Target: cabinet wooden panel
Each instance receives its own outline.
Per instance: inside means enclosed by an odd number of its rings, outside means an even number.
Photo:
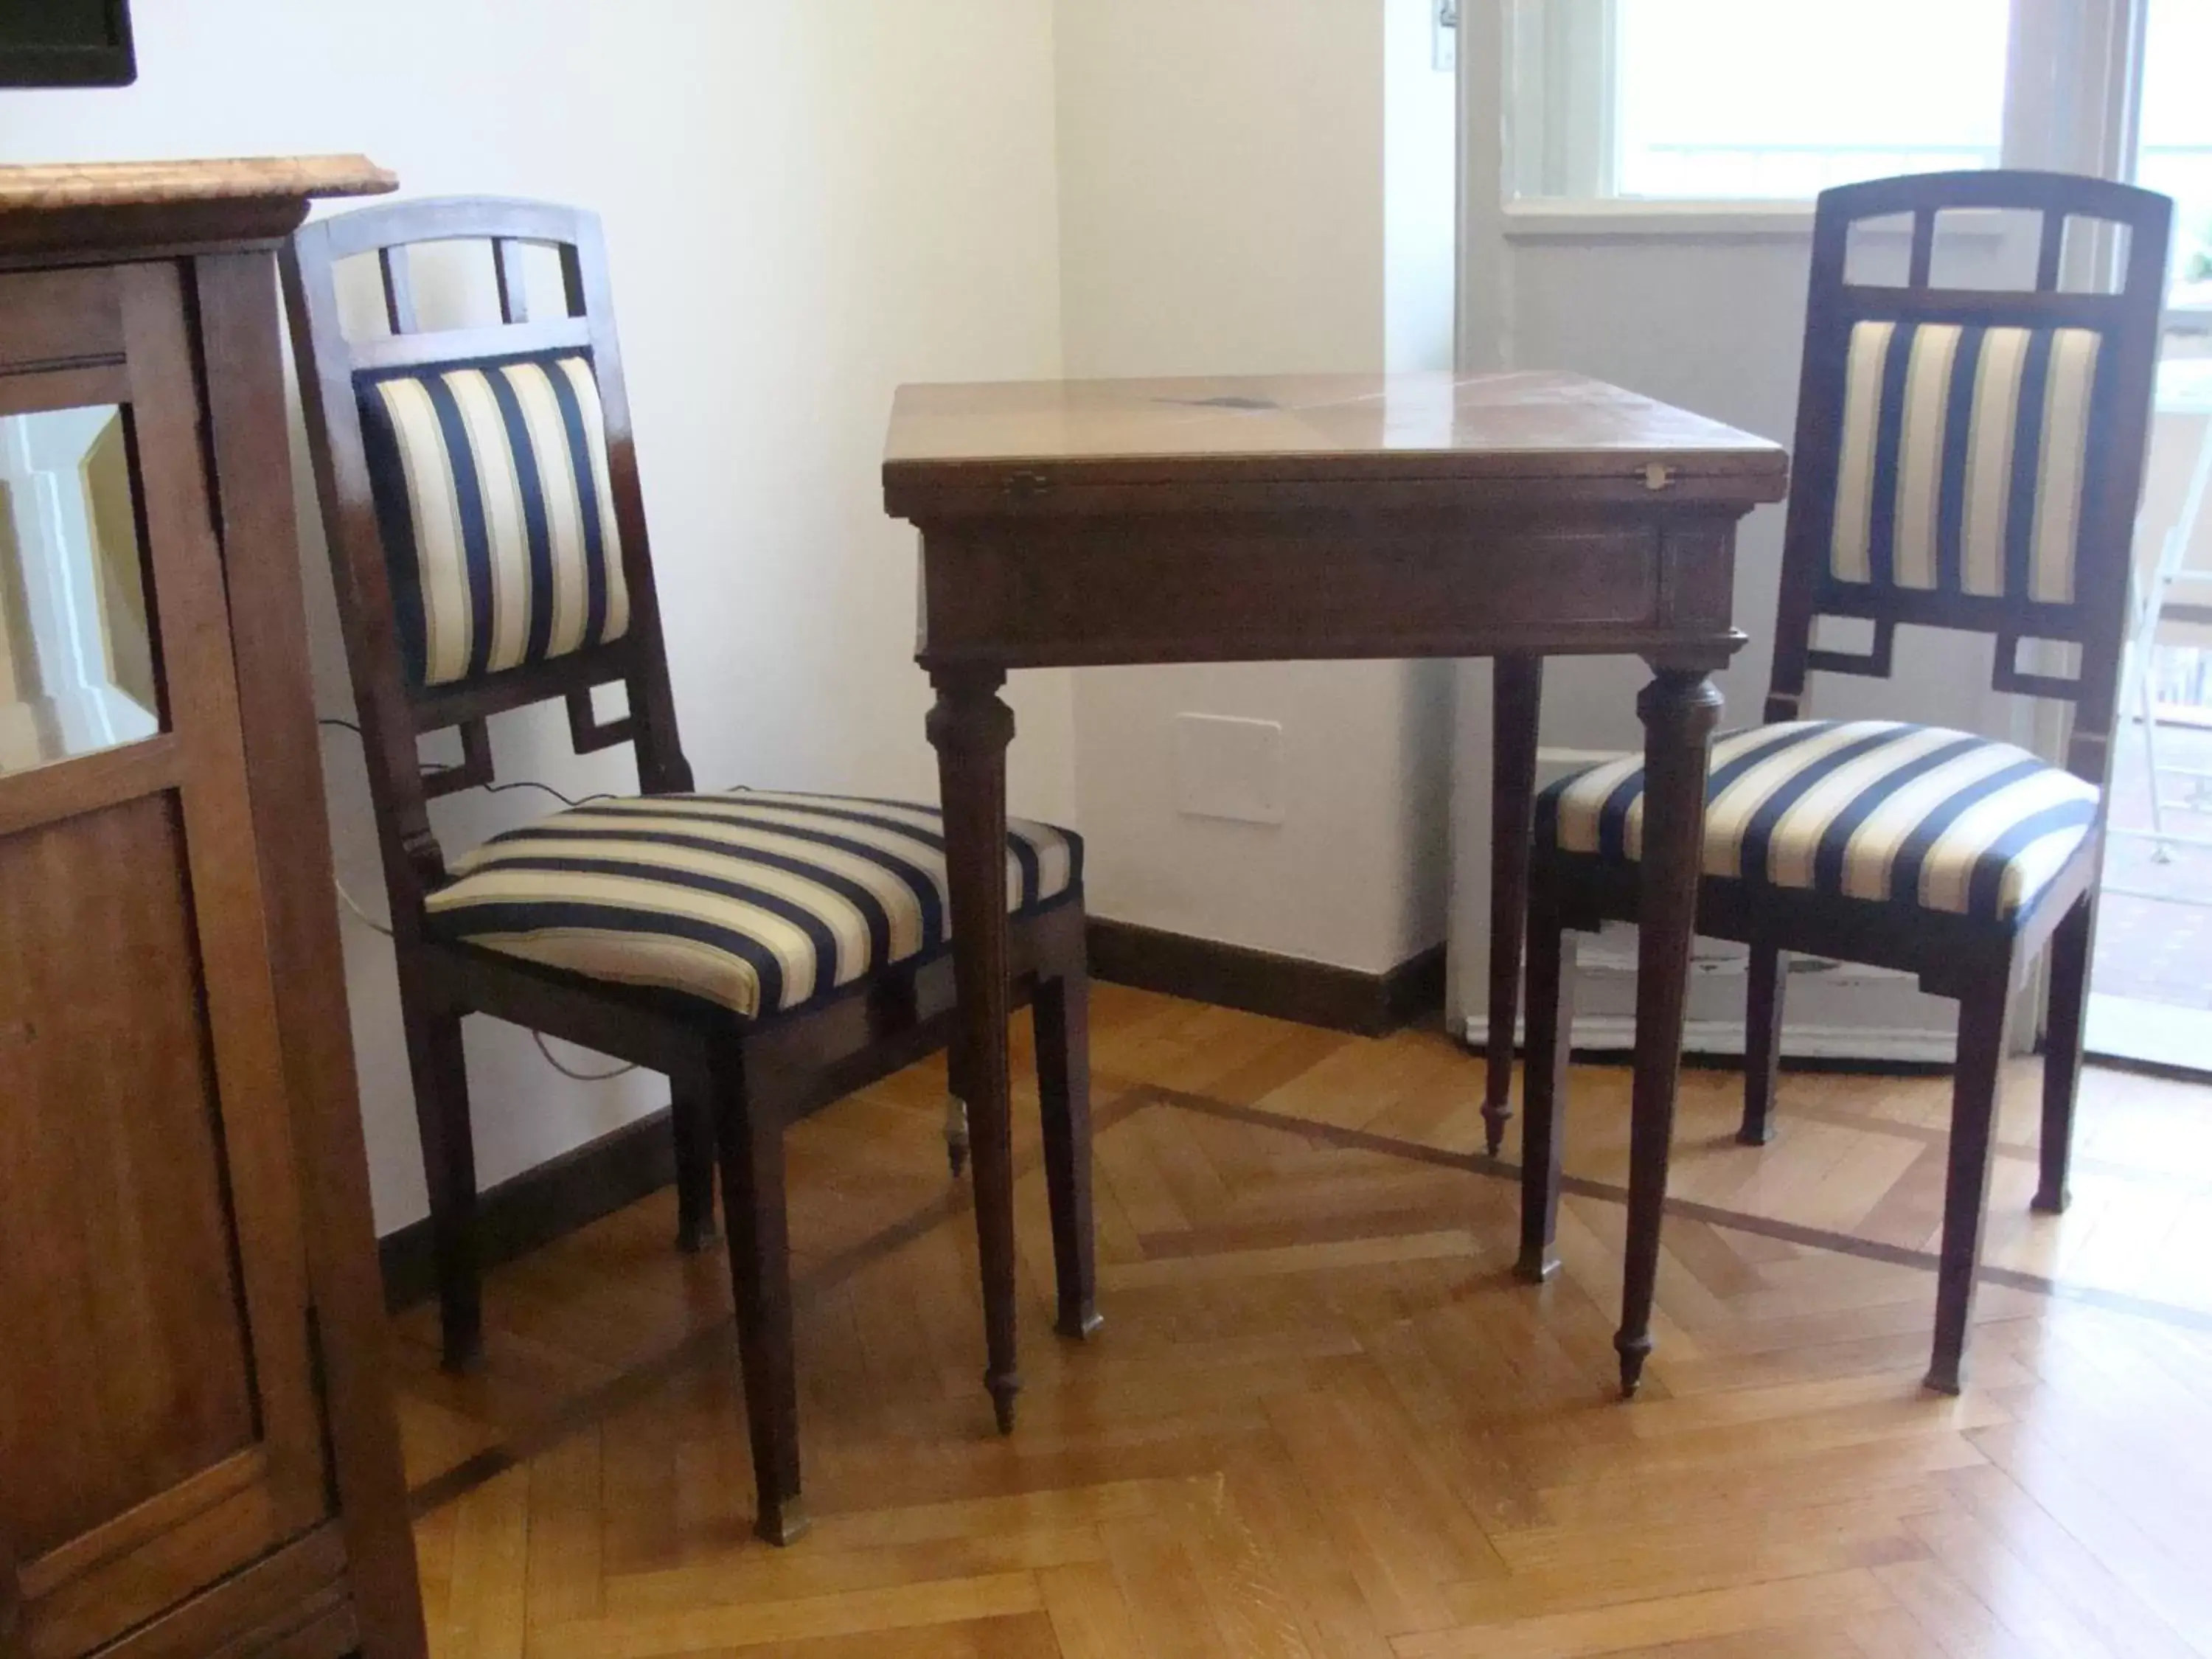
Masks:
[[[291,534],[271,245],[305,195],[114,203],[131,225],[82,243],[102,209],[18,205],[37,169],[0,169],[0,1659],[232,1652],[419,1654],[422,1644],[396,1445],[379,1358],[383,1343],[335,937],[301,921],[330,891]]]
[[[0,1099],[74,1102],[66,1113],[0,1112],[0,1160],[9,1198],[0,1210],[0,1466],[29,1474],[9,1483],[4,1505],[15,1547],[33,1562],[257,1444],[252,1351],[239,1316],[240,1278],[230,1233],[216,1094],[199,1006],[202,988],[174,796],[151,795],[0,839]]]

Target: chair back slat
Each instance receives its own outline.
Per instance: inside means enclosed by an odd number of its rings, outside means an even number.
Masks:
[[[500,237],[491,240],[495,273],[502,322],[509,325],[527,323],[530,319],[526,279],[520,256],[523,245],[512,237]]]
[[[2055,292],[2059,286],[2068,216],[2047,212],[2043,217],[2039,233],[2036,287],[2039,292]]]
[[[496,780],[487,723],[482,718],[461,722],[459,726],[462,747],[462,758],[459,763],[424,770],[422,781],[426,796],[434,799],[489,785]]]
[[[368,760],[397,928],[420,929],[422,898],[446,880],[444,858],[427,819],[427,800],[494,781],[489,718],[538,702],[562,701],[579,752],[633,743],[647,793],[689,790],[692,780],[678,738],[601,236],[594,215],[544,204],[489,198],[447,198],[378,205],[308,223],[286,249],[284,273],[313,461]],[[409,250],[424,242],[487,244],[498,298],[499,324],[424,331],[409,270]],[[390,334],[349,339],[341,325],[337,267],[342,259],[374,255]],[[561,313],[527,295],[526,251],[532,244],[555,249],[562,274]],[[459,726],[461,762],[426,771],[415,754],[418,735]],[[591,709],[593,688],[623,684],[630,712],[602,723]]]
[[[1909,260],[1908,288],[1925,289],[1931,280],[1936,219],[1933,210],[1924,209],[1914,214]]]
[[[1818,204],[1769,720],[1799,718],[1810,670],[1887,677],[1900,623],[1988,633],[1999,644],[1996,689],[2072,701],[2081,766],[2102,768],[2117,684],[2134,514],[2142,483],[2172,207],[2165,197],[2105,181],[2036,173],[1983,172],[1886,179],[1828,191]],[[1935,240],[1942,214],[1960,210],[2039,214],[2034,289],[1934,285]],[[2105,222],[2127,233],[2112,292],[2061,291],[2069,220]],[[1849,280],[1845,264],[1854,224],[1911,215],[1907,281],[1898,287]],[[1813,629],[1821,615],[1866,618],[1875,626],[1875,648],[1864,654],[1814,649]],[[2026,639],[2070,641],[2080,651],[2075,679],[2021,670],[2018,645]]]
[[[411,284],[411,272],[405,247],[394,246],[380,248],[377,254],[387,325],[393,337],[414,335],[418,325]]]

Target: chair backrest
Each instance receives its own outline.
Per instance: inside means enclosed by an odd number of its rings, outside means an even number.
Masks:
[[[1996,689],[2074,702],[2068,769],[2101,784],[2106,774],[2127,599],[2133,521],[2142,489],[2172,208],[2166,198],[2126,185],[2065,174],[1996,171],[1921,175],[1842,186],[1817,201],[1808,319],[1768,720],[1800,717],[1808,669],[1887,678],[1901,623],[1995,635]],[[2040,215],[2033,289],[1938,288],[1930,282],[1939,214],[1960,210]],[[1845,270],[1854,224],[1911,216],[1909,272],[1901,286],[1851,282]],[[1874,642],[1864,654],[1814,648],[1813,628],[1822,615],[1870,619]],[[2024,671],[2017,664],[2022,640],[2068,641],[2079,648],[2075,677]],[[2108,264],[2118,275],[2111,291],[2066,291],[2069,222],[2092,234],[2070,263]]]
[[[441,198],[373,206],[306,224],[286,249],[283,272],[312,456],[363,734],[396,930],[418,926],[422,897],[446,879],[445,862],[427,817],[428,799],[495,781],[487,718],[527,704],[562,697],[578,753],[632,741],[646,793],[689,790],[692,782],[678,738],[599,220],[589,212],[527,201]],[[499,296],[499,324],[425,331],[419,326],[408,250],[416,243],[483,243]],[[388,332],[349,339],[340,319],[338,262],[374,255]],[[562,277],[559,315],[533,311],[523,272],[529,246],[551,247]],[[425,772],[416,757],[418,735],[458,727],[461,762]],[[594,687],[623,684],[629,713],[602,723],[592,704]]]

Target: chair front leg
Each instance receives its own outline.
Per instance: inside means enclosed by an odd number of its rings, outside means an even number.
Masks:
[[[1764,1146],[1773,1139],[1772,1114],[1779,1064],[1779,1048],[1786,984],[1784,955],[1772,945],[1754,945],[1749,952],[1747,999],[1747,1039],[1744,1074],[1744,1108],[1737,1139],[1745,1146]]]
[[[712,1099],[681,1079],[672,1079],[671,1116],[673,1133],[678,1208],[678,1249],[690,1255],[703,1251],[712,1237],[714,1223],[714,1189],[716,1142]]]
[[[1079,967],[1038,983],[1032,1006],[1046,1172],[1053,1233],[1058,1297],[1057,1330],[1062,1336],[1083,1340],[1103,1322],[1097,1308],[1092,1200],[1087,972]]]
[[[428,1199],[441,1319],[441,1364],[450,1372],[473,1366],[483,1352],[481,1288],[475,1249],[477,1183],[461,1015],[437,1006],[402,978],[402,1011]]]
[[[2010,974],[2000,971],[1961,997],[1953,1114],[1950,1130],[1933,1355],[1925,1385],[1934,1391],[1954,1395],[1960,1392],[1963,1356],[1970,1326],[1993,1151],[1998,1088],[2008,1028]]]
[[[2069,1176],[2075,1106],[2083,1059],[2084,1029],[2095,933],[2096,891],[2094,885],[2060,923],[2052,939],[2043,1090],[2039,1185],[2031,1206],[2039,1212],[2062,1213],[2070,1200]]]
[[[789,1545],[808,1529],[800,1496],[800,1472],[782,1123],[769,1102],[750,1097],[741,1052],[732,1049],[716,1061],[712,1093],[748,1425],[757,1489],[757,1533],[773,1545]]]
[[[1577,938],[1563,927],[1547,890],[1554,876],[1540,872],[1536,878],[1528,920],[1526,1032],[1523,1076],[1521,1249],[1516,1272],[1526,1282],[1540,1283],[1558,1269],[1554,1249],[1560,1184],[1564,1115]]]

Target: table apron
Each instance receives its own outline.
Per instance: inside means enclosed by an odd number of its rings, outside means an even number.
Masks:
[[[1121,663],[1630,653],[1671,654],[1685,665],[1720,665],[1741,641],[1730,627],[1737,510],[1577,514],[1553,512],[1502,518],[1432,513],[1305,512],[1292,515],[1150,515],[1139,519],[980,518],[924,523],[920,659],[927,665],[1062,665]]]

